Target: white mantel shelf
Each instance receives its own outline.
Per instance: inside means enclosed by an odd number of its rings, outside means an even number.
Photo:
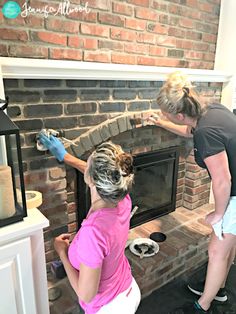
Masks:
[[[134,65],[89,62],[58,60],[40,59],[22,58],[0,57],[0,69],[3,78],[8,79],[85,79],[89,80],[93,79],[104,80],[142,80],[161,81],[165,80],[167,75],[174,71],[180,70],[189,76],[192,81],[203,82],[226,82],[230,81],[232,74],[223,72],[224,71],[208,70],[181,68]]]
[[[3,227],[0,228],[0,246],[2,242],[8,241],[12,241],[17,238],[23,234],[32,234],[38,230],[40,230],[49,226],[49,222],[48,220],[38,209],[34,208],[27,211],[28,215],[28,216],[23,219],[22,221]]]

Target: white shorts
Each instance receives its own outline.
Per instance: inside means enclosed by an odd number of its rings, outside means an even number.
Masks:
[[[221,236],[225,233],[228,233],[236,235],[236,196],[231,196],[230,199],[224,215],[222,219],[217,223],[213,225],[213,228],[216,235],[220,240],[223,240],[223,236]]]
[[[132,282],[128,289],[121,293],[117,296],[110,302],[102,307],[97,313],[98,314],[134,314],[136,311],[139,305],[141,299],[141,295],[140,290],[134,278],[133,278]]]

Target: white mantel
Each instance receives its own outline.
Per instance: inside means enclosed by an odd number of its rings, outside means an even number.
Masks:
[[[161,81],[165,80],[167,75],[174,71],[180,70],[189,76],[192,81],[205,82],[228,82],[231,78],[231,74],[222,71],[182,68],[162,67],[135,65],[90,62],[72,61],[60,60],[38,59],[22,58],[0,57],[0,65],[2,78],[31,79],[72,79],[89,80],[93,79],[102,80],[142,80]]]

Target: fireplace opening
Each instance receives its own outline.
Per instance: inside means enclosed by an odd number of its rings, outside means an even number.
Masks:
[[[132,228],[159,217],[167,214],[175,210],[176,206],[176,198],[179,156],[179,147],[169,147],[171,148],[162,149],[154,151],[138,154],[134,156],[134,164],[135,178],[131,193],[130,192],[133,208],[137,205],[138,209],[132,218],[130,224],[130,228]],[[78,205],[77,209],[78,229],[79,229],[83,220],[86,216],[90,207],[90,195],[89,189],[84,182],[83,175],[77,170],[77,177]]]
[[[178,175],[179,151],[178,147],[171,147],[173,148],[163,149],[146,153],[139,154],[134,157],[135,175],[135,180],[131,193],[132,202],[133,206],[138,206],[138,209],[131,220],[131,228],[166,214],[175,210],[176,200],[177,179]]]

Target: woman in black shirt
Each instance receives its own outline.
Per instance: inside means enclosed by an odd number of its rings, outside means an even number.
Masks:
[[[161,89],[157,99],[158,104],[161,110],[160,115],[153,115],[148,118],[151,122],[172,132],[181,136],[189,137],[193,137],[195,160],[199,166],[207,169],[212,181],[212,186],[215,202],[215,211],[206,216],[206,222],[212,225],[213,230],[208,250],[209,259],[206,279],[202,286],[197,286],[188,285],[189,289],[196,294],[201,295],[200,299],[191,306],[188,313],[208,313],[212,301],[215,299],[223,302],[227,300],[227,295],[224,289],[225,282],[231,265],[235,257],[236,245],[236,116],[226,108],[219,104],[215,104],[204,106],[187,77],[180,72],[172,73]]]

